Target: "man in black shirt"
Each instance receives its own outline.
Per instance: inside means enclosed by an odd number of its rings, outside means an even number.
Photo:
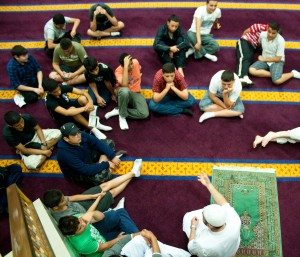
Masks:
[[[53,146],[57,143],[61,136],[60,130],[56,129],[42,129],[37,122],[35,118],[28,114],[19,114],[13,111],[9,111],[4,114],[4,119],[7,125],[3,128],[3,135],[9,146],[14,147],[19,155],[20,154],[25,165],[29,170],[37,170],[46,159],[46,158],[51,156],[53,148]]]
[[[89,88],[88,92],[92,99],[94,104],[103,107],[107,105],[111,99],[116,100],[116,97],[114,91],[114,87],[116,83],[116,79],[114,73],[110,67],[103,63],[98,63],[96,59],[92,57],[88,57],[84,59],[83,64],[86,70],[84,75],[86,80],[89,84]]]
[[[46,106],[51,116],[56,120],[59,125],[62,125],[68,122],[76,122],[86,129],[93,133],[97,138],[101,139],[105,139],[106,137],[99,129],[107,131],[112,130],[112,128],[108,126],[103,125],[98,121],[95,127],[89,127],[89,123],[87,119],[83,116],[83,113],[89,113],[94,110],[92,99],[86,91],[82,90],[66,85],[59,84],[53,80],[49,79],[45,80],[43,85],[46,92],[48,93],[45,99],[46,101]],[[71,93],[75,94],[79,96],[78,98],[73,100],[68,97],[67,93]]]

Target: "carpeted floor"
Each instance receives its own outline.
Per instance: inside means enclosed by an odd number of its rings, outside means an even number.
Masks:
[[[200,125],[198,121],[201,112],[196,104],[193,108],[194,116],[161,117],[153,115],[146,121],[129,121],[130,131],[120,131],[116,117],[102,122],[113,127],[113,131],[107,133],[108,137],[114,139],[118,148],[128,150],[128,155],[125,159],[125,167],[129,167],[132,160],[141,157],[146,161],[142,178],[133,181],[123,193],[126,198],[126,207],[140,228],[147,228],[153,230],[161,241],[185,248],[187,240],[181,230],[182,217],[185,212],[202,207],[209,203],[209,194],[192,178],[201,170],[211,173],[212,165],[218,163],[231,163],[277,169],[278,184],[283,250],[283,256],[294,257],[300,256],[300,248],[295,228],[299,227],[300,171],[300,145],[285,145],[271,144],[266,148],[253,149],[251,145],[256,134],[263,134],[271,130],[284,130],[299,126],[300,114],[300,80],[293,79],[279,87],[275,86],[267,79],[254,78],[255,85],[243,92],[246,110],[244,119],[215,119],[209,120]],[[6,1],[0,0],[0,117],[8,110],[14,110],[35,115],[43,127],[55,127],[55,123],[49,117],[42,100],[36,104],[20,109],[14,105],[9,89],[9,82],[6,73],[6,65],[10,55],[9,50],[15,44],[24,44],[41,64],[46,77],[51,70],[51,61],[43,54],[43,26],[56,12],[63,12],[66,16],[77,17],[82,20],[78,30],[83,36],[83,42],[88,54],[115,68],[120,53],[127,52],[139,59],[142,66],[143,77],[142,82],[143,89],[150,90],[154,74],[161,65],[151,46],[157,27],[164,22],[170,14],[175,13],[181,17],[183,27],[187,30],[190,26],[195,8],[204,2],[174,1],[105,1],[114,7],[116,16],[126,24],[122,38],[97,40],[91,40],[85,35],[88,25],[87,8],[93,3],[89,1],[55,0],[26,1],[16,0]],[[197,61],[189,59],[185,70],[186,78],[190,89],[199,97],[206,90],[212,75],[220,69],[235,69],[235,42],[240,36],[243,30],[255,22],[267,22],[278,19],[283,28],[283,35],[286,40],[286,62],[284,70],[299,69],[299,44],[300,26],[290,26],[291,20],[296,21],[300,19],[300,0],[285,2],[278,0],[267,0],[262,3],[256,0],[240,1],[219,1],[222,8],[221,31],[213,31],[222,46],[218,54],[219,60],[216,64],[205,60]],[[55,175],[28,175],[24,180],[22,189],[33,200],[40,196],[43,191],[53,187],[60,188],[67,194],[79,193],[84,189],[68,183],[62,178]],[[0,253],[7,253],[10,249],[7,218],[1,216],[0,225]],[[1,164],[18,158],[2,139],[0,158]],[[114,106],[110,106],[99,113],[101,117]],[[4,127],[4,122],[0,118],[0,128]],[[152,96],[146,93],[148,98]]]

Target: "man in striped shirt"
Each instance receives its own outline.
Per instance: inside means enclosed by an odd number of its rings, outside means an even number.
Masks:
[[[268,25],[266,24],[255,23],[248,28],[244,31],[242,36],[241,37],[237,42],[236,49],[237,65],[236,69],[236,73],[240,79],[241,83],[242,81],[243,86],[247,86],[253,84],[253,82],[249,79],[248,74],[249,68],[250,66],[253,62],[255,53],[260,49],[259,38],[260,34],[262,31],[266,31],[268,29]]]

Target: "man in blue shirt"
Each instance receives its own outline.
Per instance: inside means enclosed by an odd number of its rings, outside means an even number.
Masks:
[[[29,55],[27,49],[20,45],[17,45],[12,48],[11,53],[13,57],[7,64],[7,71],[10,79],[10,83],[12,87],[20,92],[21,96],[25,102],[25,104],[29,103],[33,103],[37,101],[44,93],[42,85],[43,75],[40,66],[33,56]]]

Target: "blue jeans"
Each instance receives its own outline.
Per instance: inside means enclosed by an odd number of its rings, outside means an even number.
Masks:
[[[185,109],[191,107],[196,101],[194,97],[189,93],[188,98],[187,100],[183,100],[178,97],[179,96],[174,96],[166,95],[161,101],[157,103],[152,100],[150,100],[149,105],[149,109],[154,112],[165,115],[176,115],[182,113],[183,109]]]
[[[105,217],[104,219],[93,224],[97,229],[104,237],[108,241],[113,239],[117,237],[119,233],[124,232],[127,234],[135,233],[139,231],[135,223],[134,222],[130,217],[127,211],[123,208],[115,211],[116,210],[112,210],[105,212],[104,213]]]
[[[105,85],[97,85],[98,94],[106,101],[106,105],[107,104],[110,102],[111,98],[111,94],[110,92]],[[88,93],[92,99],[95,106],[96,104],[97,106],[97,100],[95,95],[92,89],[89,86],[88,91]]]

